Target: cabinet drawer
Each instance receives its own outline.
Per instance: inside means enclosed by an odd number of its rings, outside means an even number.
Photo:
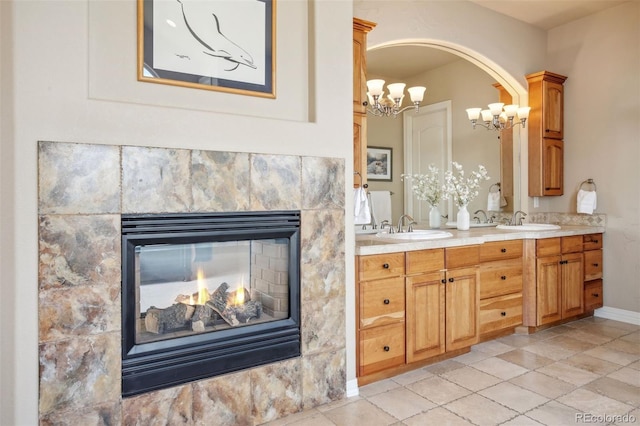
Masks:
[[[522,291],[523,267],[522,258],[508,260],[482,263],[480,269],[480,298],[483,299]]]
[[[483,300],[480,303],[480,333],[482,334],[509,328],[515,327],[522,324],[522,297],[521,293],[506,295]]]
[[[602,273],[603,269],[602,268],[603,254],[602,250],[593,250],[589,251],[584,251],[584,280],[588,281],[600,278],[604,275]]]
[[[444,269],[444,249],[431,249],[427,250],[411,251],[406,253],[406,274],[409,275],[420,273],[440,271]]]
[[[601,249],[603,245],[603,236],[600,232],[600,234],[589,234],[583,236],[583,247],[584,251],[591,250]]]
[[[405,323],[395,324],[360,331],[360,350],[359,354],[360,368],[360,375],[365,375],[392,367],[405,364]]]
[[[467,246],[448,248],[445,249],[445,267],[448,269],[458,268],[468,266],[474,266],[479,264],[479,245],[470,245],[472,246]]]
[[[365,281],[404,275],[404,269],[405,257],[404,253],[389,253],[391,254],[369,255],[359,257],[358,271],[359,275],[358,277],[359,281]]]
[[[561,238],[556,237],[552,238],[540,239],[536,241],[536,257],[543,257],[561,254]]]
[[[585,312],[593,311],[595,309],[603,307],[603,281],[600,279],[596,280],[585,283],[584,294],[584,300]]]
[[[581,234],[580,236],[576,236],[562,237],[562,254],[571,253],[578,253],[583,251],[583,237]]]
[[[360,328],[372,327],[392,323],[403,322],[405,314],[405,290],[404,279],[401,277],[393,278],[360,283],[359,289],[360,293],[359,305],[360,309]]]
[[[483,262],[489,261],[522,257],[523,251],[523,245],[522,240],[514,240],[510,241],[491,242],[480,245],[480,261]]]

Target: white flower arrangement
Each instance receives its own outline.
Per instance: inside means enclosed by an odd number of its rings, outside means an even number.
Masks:
[[[432,163],[428,167],[428,174],[402,174],[400,178],[410,180],[412,185],[412,190],[418,200],[426,201],[431,206],[438,206],[443,194],[440,184],[439,170]]]
[[[472,171],[469,177],[465,177],[464,171],[461,165],[455,161],[451,163],[456,172],[456,175],[451,169],[445,172],[444,180],[445,182],[442,188],[443,193],[443,197],[446,201],[451,198],[456,203],[458,207],[463,207],[473,200],[479,194],[478,190],[481,180],[490,180],[486,168],[482,165],[478,165],[478,171]]]

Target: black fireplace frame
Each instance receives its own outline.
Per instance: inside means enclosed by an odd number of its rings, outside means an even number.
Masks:
[[[121,215],[122,237],[122,396],[126,397],[296,357],[301,356],[300,307],[300,211],[254,211],[242,212],[168,214],[126,214]],[[146,244],[214,242],[284,238],[289,240],[289,318],[140,344],[135,343],[136,324],[134,263],[136,246]]]

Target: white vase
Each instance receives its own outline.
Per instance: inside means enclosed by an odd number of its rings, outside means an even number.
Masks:
[[[462,205],[464,206],[460,206],[457,215],[457,229],[460,230],[468,230],[470,226],[470,215],[467,208],[467,205]]]
[[[439,228],[441,223],[441,217],[440,212],[438,206],[431,206],[431,208],[429,214],[429,224],[430,228]]]

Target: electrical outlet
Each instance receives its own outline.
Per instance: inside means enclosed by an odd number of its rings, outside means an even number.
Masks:
[[[539,197],[533,197],[533,207],[535,208],[539,208]]]

